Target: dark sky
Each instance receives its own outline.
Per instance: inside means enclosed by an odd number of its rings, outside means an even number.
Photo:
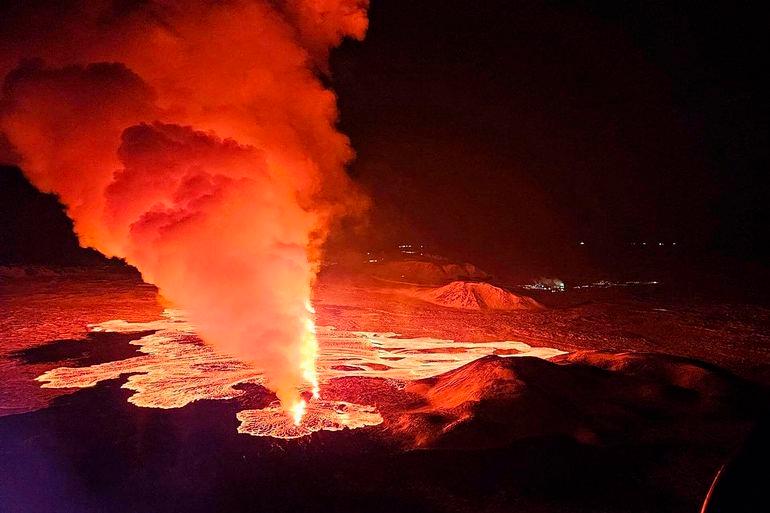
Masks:
[[[673,242],[697,252],[714,251],[753,261],[768,257],[762,248],[767,235],[763,217],[768,214],[768,167],[767,82],[763,74],[768,54],[767,17],[761,14],[760,2],[581,1],[497,0],[470,1],[424,0],[372,0],[369,33],[363,42],[349,41],[333,53],[331,85],[338,92],[342,130],[349,134],[358,156],[350,171],[375,199],[368,232],[353,237],[364,248],[407,240],[421,240],[439,251],[492,268],[521,263],[547,263],[571,258],[579,240],[587,241],[579,250],[596,256],[632,241]],[[18,174],[6,176],[0,195],[4,246],[24,249],[4,251],[2,260],[11,261],[35,248],[28,234],[40,234],[41,256],[49,246],[73,246],[72,234],[52,235],[63,221],[36,228],[56,210],[51,198],[36,198]],[[40,215],[34,214],[35,201],[46,206]]]
[[[765,18],[755,4],[740,2],[618,2],[373,0],[370,13],[370,29],[364,43],[348,42],[332,56],[333,86],[339,94],[342,129],[350,135],[359,157],[351,170],[376,199],[370,243],[419,238],[438,247],[472,256],[493,252],[503,261],[550,257],[582,239],[597,246],[636,241],[664,241],[755,256],[766,231],[759,220],[767,208],[767,97],[762,73],[768,46]]]

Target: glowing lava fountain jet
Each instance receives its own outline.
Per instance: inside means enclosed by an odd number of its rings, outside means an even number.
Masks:
[[[0,30],[0,77],[5,77],[0,102],[0,130],[21,157],[20,165],[32,183],[43,191],[56,193],[66,207],[82,245],[94,247],[109,256],[119,256],[139,269],[145,280],[158,286],[163,296],[186,313],[202,339],[218,351],[258,367],[293,421],[299,424],[308,405],[301,395],[303,389],[319,395],[315,363],[318,351],[309,299],[322,245],[335,218],[364,210],[367,204],[343,170],[353,156],[348,139],[336,130],[337,112],[335,95],[324,87],[316,74],[326,72],[328,51],[347,36],[362,39],[367,27],[367,0],[233,0],[225,2],[167,0],[129,3],[117,10],[111,1],[75,0],[53,11],[21,6],[1,22],[14,30]]]
[[[308,299],[305,304],[308,315],[305,319],[305,331],[302,342],[301,352],[302,356],[300,366],[303,378],[311,387],[312,399],[320,399],[320,390],[318,381],[316,364],[319,346],[317,341],[315,323],[312,316],[316,313]],[[307,404],[305,400],[301,398],[294,401],[291,408],[293,420],[295,425],[299,426],[307,408]]]

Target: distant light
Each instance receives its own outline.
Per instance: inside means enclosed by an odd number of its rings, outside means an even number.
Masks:
[[[674,246],[678,244],[675,242],[673,242],[672,245],[674,245]]]
[[[659,246],[663,246],[665,244],[663,242],[659,242],[658,244]]]
[[[579,244],[580,245],[585,245],[585,242],[584,241],[580,241]]]

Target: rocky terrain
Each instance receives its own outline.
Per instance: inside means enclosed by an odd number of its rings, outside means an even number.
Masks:
[[[424,287],[412,289],[406,293],[410,296],[439,306],[469,310],[539,310],[545,308],[532,298],[516,294],[488,283],[480,282],[454,281],[446,285],[438,287]]]
[[[679,302],[660,287],[587,289],[542,294],[531,300],[490,283],[446,278],[435,285],[413,284],[360,275],[322,274],[314,298],[322,344],[322,397],[342,422],[290,441],[256,435],[273,416],[275,396],[237,362],[223,361],[186,334],[178,339],[160,319],[163,309],[153,288],[116,269],[4,270],[0,282],[3,310],[0,356],[0,497],[14,512],[101,511],[109,503],[113,511],[241,511],[248,508],[266,511],[332,511],[503,512],[681,512],[698,510],[715,474],[763,416],[768,400],[768,310],[759,304]],[[372,418],[346,430],[345,415]],[[88,326],[121,326],[121,332],[89,331]]]

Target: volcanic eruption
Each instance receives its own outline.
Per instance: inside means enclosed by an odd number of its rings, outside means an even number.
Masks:
[[[318,348],[310,299],[322,245],[334,219],[365,209],[366,200],[349,180],[343,168],[353,155],[348,139],[336,129],[336,97],[318,79],[327,69],[327,51],[346,37],[362,39],[367,27],[367,0],[226,1],[68,2],[55,9],[16,8],[2,28],[13,36],[5,40],[0,54],[0,76],[5,76],[0,107],[0,128],[21,158],[20,163],[31,182],[41,190],[57,194],[72,219],[81,244],[127,260],[170,302],[186,311],[201,338],[218,351],[265,370],[266,385],[275,392],[287,412],[299,423],[306,406],[299,392],[319,393],[315,365]]]
[[[760,512],[767,501],[770,451],[770,272],[759,219],[767,207],[765,98],[757,78],[767,33],[757,9],[733,2],[437,1],[301,0],[12,0],[0,4],[0,512],[420,513],[543,512],[668,513]]]

